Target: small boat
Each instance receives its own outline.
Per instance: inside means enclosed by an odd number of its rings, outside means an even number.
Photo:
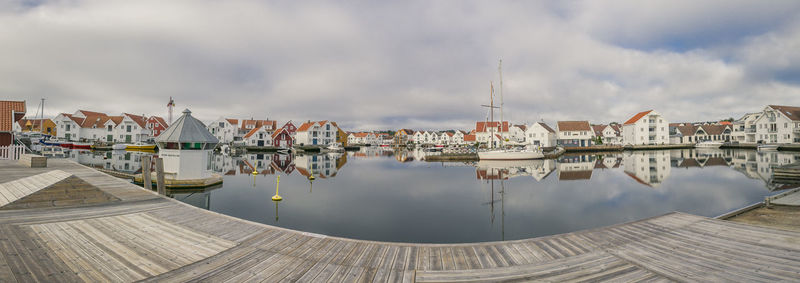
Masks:
[[[335,152],[344,151],[344,148],[342,147],[340,143],[332,143],[328,145],[327,150]]]
[[[123,150],[127,148],[131,144],[115,144],[112,146],[112,150]]]
[[[133,145],[128,145],[126,146],[126,150],[142,150],[151,151],[155,150],[156,145],[154,144],[137,143]]]
[[[757,150],[760,151],[777,151],[779,146],[780,145],[774,144],[761,144],[763,145],[758,145]]]
[[[72,146],[72,142],[67,141],[65,142],[59,142],[58,145],[64,148],[71,148]]]
[[[699,143],[698,143],[694,146],[697,148],[719,148],[722,144],[723,146],[723,142],[719,141],[704,141]]]
[[[92,143],[78,142],[72,142],[69,147],[69,148],[78,149],[91,149]],[[62,146],[63,148],[63,143]]]

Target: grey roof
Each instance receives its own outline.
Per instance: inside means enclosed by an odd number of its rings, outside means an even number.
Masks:
[[[156,138],[156,142],[176,142],[183,143],[187,142],[198,143],[217,143],[220,141],[208,131],[204,123],[191,116],[191,110],[185,109],[182,116],[181,116],[162,133]]]

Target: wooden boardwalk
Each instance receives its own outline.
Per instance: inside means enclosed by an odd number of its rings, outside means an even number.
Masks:
[[[363,241],[299,232],[246,221],[196,208],[146,191],[134,185],[69,161],[49,159],[48,168],[24,168],[12,162],[0,161],[0,193],[5,199],[0,207],[0,282],[66,281],[239,282],[343,282],[460,282],[483,281],[728,281],[765,282],[800,280],[800,233],[758,227],[680,213],[675,213],[618,225],[559,235],[514,241],[465,244],[415,244]],[[58,202],[43,202],[47,197],[57,198]],[[1,210],[7,205],[16,205],[14,209]]]

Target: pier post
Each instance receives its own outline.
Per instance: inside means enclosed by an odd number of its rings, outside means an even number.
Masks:
[[[155,161],[156,168],[157,186],[157,191],[159,195],[166,195],[164,176],[163,158],[156,158]]]
[[[151,156],[142,156],[141,160],[142,164],[142,174],[143,188],[149,191],[152,190],[152,178],[150,173],[151,171]]]

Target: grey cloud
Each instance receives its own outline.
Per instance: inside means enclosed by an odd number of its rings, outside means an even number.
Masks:
[[[331,119],[351,129],[399,128],[468,129],[488,115],[480,105],[488,102],[489,81],[497,81],[497,59],[504,59],[504,90],[507,114],[514,122],[567,119],[583,119],[598,122],[620,121],[641,110],[655,108],[673,121],[721,119],[757,110],[767,103],[800,105],[800,88],[797,83],[797,20],[798,3],[784,1],[765,6],[734,2],[722,14],[715,4],[699,5],[614,2],[603,8],[590,1],[566,4],[539,2],[488,3],[477,1],[404,1],[381,3],[367,1],[333,4],[325,2],[239,1],[65,1],[0,4],[0,91],[5,98],[33,101],[48,97],[48,115],[82,108],[113,113],[126,112],[165,116],[167,97],[174,96],[179,108],[188,107],[201,119],[210,120],[221,116],[270,118],[281,120]],[[727,34],[682,51],[671,47],[671,41],[707,34]],[[726,27],[724,23],[741,20],[745,23]]]

